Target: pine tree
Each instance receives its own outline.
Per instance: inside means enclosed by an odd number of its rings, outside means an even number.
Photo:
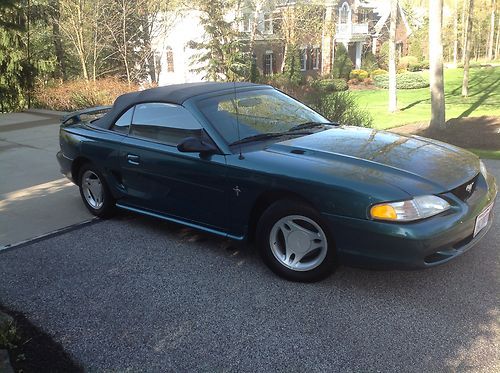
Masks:
[[[16,1],[10,0],[5,0],[0,3],[0,109],[2,112],[20,109],[26,105],[26,98],[33,87],[35,72],[33,65],[29,61],[26,51],[27,50],[24,38],[27,27],[26,7]]]
[[[251,57],[247,50],[247,44],[238,30],[234,26],[235,22],[227,21],[224,17],[232,5],[230,2],[219,0],[199,0],[199,7],[202,14],[200,17],[200,22],[205,31],[205,38],[201,41],[190,41],[188,45],[190,48],[200,51],[192,57],[193,72],[204,73],[204,78],[211,81],[235,81],[249,78],[251,63]]]

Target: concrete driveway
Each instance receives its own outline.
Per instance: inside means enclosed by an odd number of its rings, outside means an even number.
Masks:
[[[78,190],[61,175],[55,155],[59,148],[58,140],[59,120],[61,113],[47,112],[0,114],[0,248],[18,243],[71,225],[80,223],[91,219],[91,215],[84,209],[79,196]]]
[[[289,283],[275,276],[267,270],[251,248],[164,222],[131,214],[125,214],[46,239],[0,252],[0,299],[7,306],[25,313],[28,318],[48,332],[89,371],[210,371],[357,372],[361,371],[412,372],[464,371],[485,372],[500,372],[500,275],[500,202],[495,205],[496,220],[489,234],[473,249],[446,265],[424,271],[404,272],[378,272],[341,267],[331,278],[316,284]],[[489,168],[500,180],[500,162],[487,161]]]

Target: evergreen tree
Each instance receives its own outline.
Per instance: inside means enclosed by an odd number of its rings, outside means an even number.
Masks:
[[[300,49],[295,45],[287,45],[287,52],[285,55],[284,68],[283,72],[284,76],[288,79],[291,84],[296,85],[300,84],[302,82],[303,78],[301,70],[301,66]]]
[[[26,7],[22,6],[19,2],[11,0],[3,0],[0,4],[0,109],[2,112],[20,109],[26,105],[26,98],[33,87],[35,71],[27,56],[27,48],[25,37],[27,26],[27,20]]]
[[[202,14],[200,18],[200,22],[205,31],[205,39],[201,41],[189,41],[189,47],[199,51],[192,59],[193,71],[199,73],[205,73],[205,79],[212,81],[235,81],[249,78],[251,62],[251,58],[247,50],[247,44],[234,25],[234,22],[227,21],[224,17],[230,9],[233,3],[221,0],[199,0],[199,7]]]

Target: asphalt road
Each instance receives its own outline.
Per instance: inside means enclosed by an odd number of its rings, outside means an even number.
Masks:
[[[10,307],[23,312],[35,323],[47,331],[90,371],[284,371],[288,372],[343,371],[421,372],[426,371],[475,371],[492,372],[500,370],[500,300],[499,296],[500,246],[500,202],[495,205],[496,220],[490,232],[475,248],[446,265],[425,271],[399,272],[370,271],[340,267],[331,278],[316,284],[291,283],[276,277],[265,267],[252,249],[229,241],[149,218],[126,214],[28,245],[0,252],[0,301]],[[491,170],[500,178],[499,163],[488,162]]]

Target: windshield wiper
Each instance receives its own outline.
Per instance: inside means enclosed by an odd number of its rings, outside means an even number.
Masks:
[[[288,132],[290,132],[298,130],[308,129],[318,127],[322,127],[326,125],[332,125],[336,126],[340,125],[338,123],[330,122],[306,122],[297,125],[289,129]]]
[[[290,133],[287,131],[284,132],[263,133],[247,137],[244,138],[233,142],[229,144],[231,146],[250,142],[257,141],[285,136],[308,135],[313,133],[309,131],[297,132]]]

